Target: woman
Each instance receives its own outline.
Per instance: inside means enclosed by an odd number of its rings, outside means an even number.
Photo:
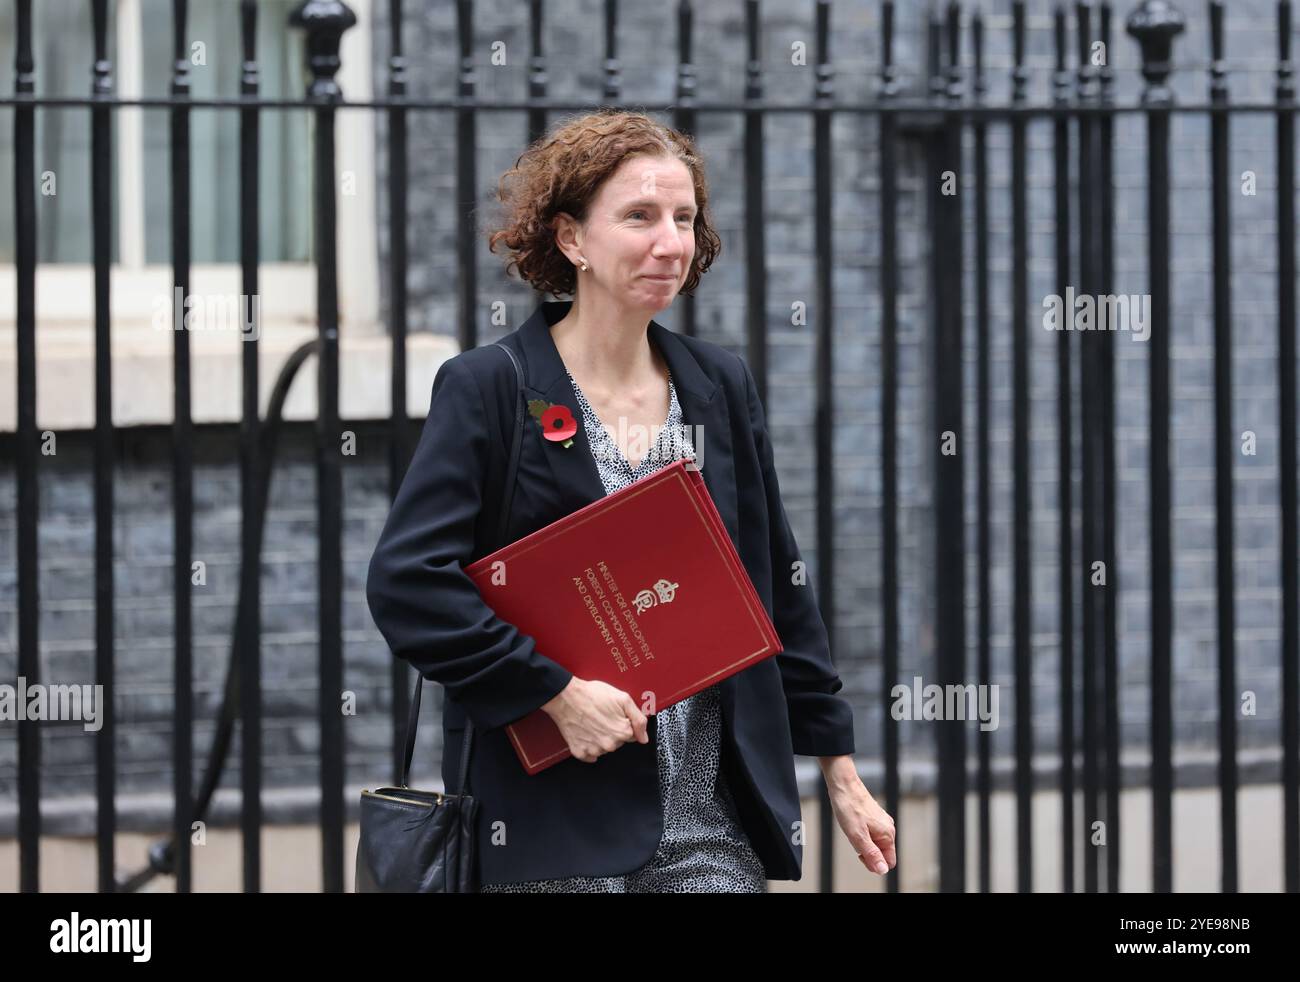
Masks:
[[[690,139],[642,114],[609,109],[569,121],[529,148],[500,182],[504,219],[489,243],[506,248],[511,268],[543,294],[572,294],[572,303],[544,302],[520,328],[503,338],[523,367],[527,399],[568,407],[579,426],[570,445],[547,439],[536,419],[527,418],[506,541],[513,541],[680,458],[695,461],[786,650],[647,718],[629,694],[603,682],[576,678],[488,607],[461,568],[493,550],[518,395],[511,359],[487,344],[445,361],[436,376],[428,421],[369,568],[367,592],[374,619],[395,653],[445,687],[443,783],[455,791],[467,717],[475,725],[469,789],[479,800],[480,874],[483,892],[765,892],[767,879],[800,879],[803,835],[792,754],[818,756],[838,822],[867,868],[882,874],[895,865],[893,822],[865,788],[855,770],[851,708],[843,701],[818,608],[786,520],[761,405],[745,362],[718,345],[674,334],[650,319],[683,291],[692,292],[721,247],[707,212],[708,190],[702,163]],[[530,778],[516,759],[503,727],[540,707],[553,718],[574,756]],[[671,438],[689,427],[701,434],[702,444]]]

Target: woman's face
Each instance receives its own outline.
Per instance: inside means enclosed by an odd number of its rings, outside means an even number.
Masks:
[[[688,276],[695,250],[694,231],[696,204],[691,174],[683,162],[674,158],[636,156],[626,159],[602,186],[590,207],[585,229],[566,221],[569,231],[559,236],[567,254],[576,262],[578,254],[587,260],[589,270],[576,272],[583,299],[602,296],[617,307],[655,312],[668,308]]]

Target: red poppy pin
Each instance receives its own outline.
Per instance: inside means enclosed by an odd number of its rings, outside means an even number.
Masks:
[[[555,442],[562,442],[562,446],[566,448],[571,447],[573,443],[572,437],[577,433],[577,423],[570,408],[562,404],[550,404],[543,400],[529,400],[528,405],[530,414],[539,421],[546,439]]]

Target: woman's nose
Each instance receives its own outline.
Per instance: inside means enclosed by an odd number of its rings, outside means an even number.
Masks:
[[[656,238],[653,254],[659,258],[673,258],[680,255],[684,250],[680,235],[674,223],[669,222],[665,229],[661,229]]]

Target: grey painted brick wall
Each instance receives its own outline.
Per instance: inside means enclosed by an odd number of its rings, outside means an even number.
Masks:
[[[169,433],[153,427],[120,431],[115,495],[115,640],[118,784],[122,794],[170,789],[173,697]],[[308,425],[290,424],[284,430],[273,481],[262,558],[264,777],[267,788],[315,784],[319,768],[316,536],[314,437]],[[94,670],[94,527],[89,434],[59,434],[56,455],[41,458],[39,551],[41,564],[40,667],[42,682],[91,682]],[[370,620],[364,597],[365,568],[387,512],[386,438],[376,426],[348,426],[357,433],[357,455],[344,457],[344,685],[356,695],[357,715],[345,717],[349,774],[387,779],[386,752],[389,729],[388,654]],[[193,586],[196,775],[204,771],[229,663],[239,575],[240,507],[236,428],[199,427],[194,447],[194,557],[206,565],[206,584]],[[42,726],[43,793],[52,796],[93,792],[95,735],[75,722]],[[0,476],[0,547],[7,560],[0,568],[0,647],[9,681],[16,672],[14,474],[8,465]],[[16,741],[13,723],[0,728],[0,799],[16,795]],[[222,786],[239,786],[238,727]]]
[[[874,762],[881,746],[878,136],[874,120],[835,119],[836,533],[835,657],[855,709],[858,755]],[[1214,595],[1208,128],[1201,117],[1174,117],[1173,376],[1175,729],[1182,749],[1214,744]],[[1243,749],[1274,746],[1278,739],[1279,567],[1273,142],[1268,117],[1234,119],[1233,171],[1256,170],[1260,195],[1234,198],[1235,427],[1258,433],[1259,455],[1237,461],[1238,682],[1259,694],[1259,716],[1239,721]],[[119,782],[122,791],[170,789],[171,623],[168,437],[148,428],[121,434],[116,530]],[[771,367],[767,405],[785,506],[816,585],[812,366],[815,325],[811,123],[797,114],[770,118],[766,151]],[[263,569],[266,688],[265,776],[268,788],[315,783],[317,771],[314,473],[310,430],[290,427],[277,468]],[[903,679],[932,676],[934,638],[929,283],[922,154],[910,142],[901,147],[899,353],[900,668]],[[973,277],[966,284],[966,453],[970,665],[975,639],[975,331],[991,331],[992,648],[1003,723],[992,739],[998,755],[1014,748],[1012,655],[1009,136],[1004,126],[990,128],[992,321],[975,324]],[[367,614],[364,569],[387,510],[384,436],[375,426],[358,426],[358,455],[345,461],[345,685],[358,695],[358,716],[346,720],[348,781],[388,780],[388,653]],[[65,433],[41,472],[41,660],[46,678],[88,679],[93,666],[93,524],[87,436]],[[1140,749],[1147,741],[1149,624],[1147,528],[1146,346],[1116,338],[1120,656],[1123,741]],[[202,767],[227,661],[237,579],[239,518],[235,431],[202,427],[197,438],[195,556],[208,562],[208,585],[195,591],[196,767]],[[1055,336],[1035,326],[1030,334],[1035,743],[1045,753],[1057,745]],[[456,334],[454,132],[447,113],[412,113],[410,318],[412,329]],[[744,266],[740,126],[734,118],[704,115],[697,134],[709,164],[723,253],[697,294],[698,334],[744,354]],[[1116,290],[1146,290],[1144,129],[1132,113],[1116,124]],[[623,5],[623,73],[628,102],[670,101],[674,90],[675,26],[669,6]],[[547,3],[551,94],[591,98],[601,87],[599,3]],[[522,97],[526,90],[526,4],[476,3],[479,92],[488,97]],[[740,3],[697,7],[696,46],[700,94],[740,97],[744,81]],[[1040,323],[1042,295],[1055,291],[1049,126],[1030,125],[1030,324]],[[1271,98],[1272,2],[1233,3],[1228,22],[1234,98]],[[812,89],[813,69],[789,65],[792,41],[812,42],[812,4],[764,5],[766,85],[775,101],[801,101]],[[433,5],[409,16],[407,44],[416,96],[455,91],[455,29],[451,5]],[[837,4],[833,25],[837,91],[846,98],[871,94],[879,61],[876,4]],[[537,301],[479,238],[478,336],[488,342],[516,327]],[[93,783],[93,738],[77,729],[53,725],[42,729],[46,795],[87,792]],[[16,666],[14,474],[8,453],[0,463],[0,668]],[[486,210],[495,181],[525,147],[523,113],[485,113],[479,121],[479,200]],[[1205,92],[1208,39],[1201,5],[1182,4],[1189,28],[1177,44],[1174,89],[1184,102]],[[1003,99],[1009,76],[1009,3],[986,4],[990,99]],[[1049,95],[1051,27],[1046,5],[1030,4],[1031,98]],[[902,4],[896,58],[910,87],[921,83],[921,5]],[[1136,44],[1120,32],[1111,52],[1122,103],[1140,92]],[[17,780],[14,729],[0,727],[0,798],[12,798]],[[428,700],[416,773],[436,773],[436,700]],[[907,724],[901,730],[904,758],[920,762],[933,755],[933,728]],[[376,91],[383,91],[386,5],[375,5]],[[384,187],[384,119],[376,115],[380,188]],[[380,193],[382,261],[386,270],[387,199]],[[238,786],[238,740],[222,786]],[[507,42],[507,66],[488,62],[495,40]],[[795,301],[809,305],[806,327],[789,322]],[[509,325],[491,323],[492,303],[507,303]],[[972,208],[973,172],[962,174],[962,195]],[[968,229],[966,261],[974,269],[973,231]],[[659,320],[678,327],[671,308]]]
[[[1212,267],[1209,121],[1204,115],[1174,115],[1171,130],[1171,439],[1174,618],[1174,730],[1182,748],[1217,746]],[[1280,590],[1276,275],[1276,168],[1273,120],[1265,114],[1234,115],[1229,170],[1235,185],[1247,169],[1257,174],[1257,195],[1232,194],[1234,386],[1233,431],[1253,430],[1259,439],[1257,456],[1234,456],[1237,685],[1258,696],[1258,716],[1237,718],[1242,748],[1275,747],[1280,738]],[[1051,123],[1037,121],[1029,126],[1030,447],[1032,482],[1034,729],[1036,747],[1056,747],[1059,691],[1055,334],[1041,329],[1042,298],[1056,291]],[[1121,741],[1128,746],[1145,746],[1149,738],[1150,644],[1147,346],[1122,333],[1113,337],[1116,363],[1117,561],[1119,636]],[[1012,550],[1010,136],[1008,127],[990,127],[992,291],[991,439],[993,656],[1005,708],[1015,696],[1011,672]],[[1147,290],[1146,129],[1141,113],[1119,115],[1115,127],[1115,293],[1140,294]],[[1232,96],[1235,101],[1270,102],[1275,82],[1275,4],[1248,0],[1228,6],[1226,38]],[[1179,103],[1202,103],[1208,98],[1209,36],[1204,4],[1181,3],[1187,27],[1174,46],[1177,69],[1170,82]],[[1143,86],[1138,45],[1122,31],[1129,5],[1117,5],[1120,16],[1109,53],[1119,105],[1136,105]],[[1029,25],[1031,96],[1044,101],[1053,66],[1051,20],[1043,5]],[[1007,98],[1011,68],[1008,4],[988,22],[990,98]],[[975,420],[975,349],[967,346],[967,420]],[[1012,752],[1015,721],[994,734],[995,751]],[[968,333],[975,330],[973,277],[967,284]],[[968,467],[968,515],[974,521],[974,475]],[[1077,228],[1078,190],[1072,190],[1072,220]],[[968,240],[967,262],[973,270],[973,240]],[[1075,637],[1076,673],[1082,640]],[[1076,421],[1080,410],[1076,359]]]

